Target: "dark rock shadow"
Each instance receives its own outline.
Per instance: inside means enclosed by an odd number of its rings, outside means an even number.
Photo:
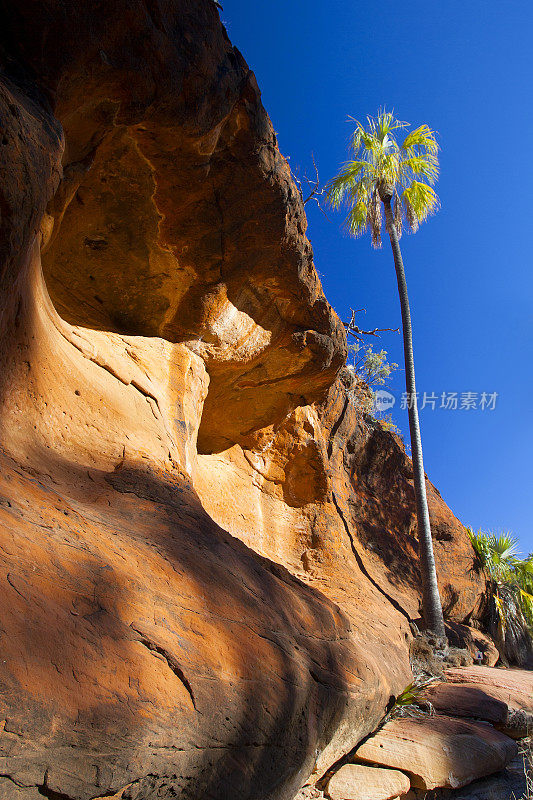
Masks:
[[[54,671],[49,642],[60,653],[57,680],[49,685],[48,696],[15,714],[21,722],[41,716],[40,736],[32,729],[12,733],[27,740],[33,755],[23,756],[46,790],[81,800],[103,795],[133,782],[123,798],[179,797],[188,800],[223,800],[290,797],[311,770],[317,753],[332,736],[348,699],[347,677],[353,657],[348,640],[349,623],[327,598],[294,578],[285,568],[259,556],[218,526],[204,510],[192,487],[176,476],[157,475],[133,465],[108,474],[88,471],[47,451],[38,455],[44,471],[55,476],[53,483],[40,476],[25,477],[65,503],[71,528],[44,531],[53,559],[65,547],[77,546],[84,555],[75,572],[67,575],[56,565],[57,580],[77,587],[81,614],[62,608],[59,598],[41,599],[38,614],[28,613],[22,661]],[[137,679],[139,648],[145,648],[147,657],[157,659],[181,681],[180,702],[173,708],[153,708],[132,686]],[[80,698],[61,688],[61,671],[74,664],[80,665]],[[149,572],[163,561],[176,579],[163,595],[160,584]],[[79,698],[82,708],[72,726],[60,706],[75,706]],[[9,696],[16,705],[25,694],[25,687],[14,682]],[[92,702],[86,703],[92,682],[97,685],[100,668],[105,691],[95,690]],[[146,562],[145,595],[137,586],[139,565]],[[83,533],[89,526],[98,531],[103,547],[94,539]],[[113,557],[106,561],[106,539],[115,543]],[[124,677],[108,682],[114,664]],[[143,596],[151,606],[144,614],[138,605]],[[131,591],[128,585],[128,558],[132,566]],[[125,561],[122,571],[117,557],[122,550]]]

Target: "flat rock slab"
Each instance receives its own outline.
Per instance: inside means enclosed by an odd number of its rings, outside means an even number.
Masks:
[[[423,717],[419,719],[400,719],[389,722],[373,737],[364,742],[355,753],[357,761],[378,764],[382,766],[403,770],[409,774],[414,788],[429,789],[440,787],[457,788],[504,768],[517,752],[517,747],[514,741],[488,724],[480,722],[472,722],[439,715]]]
[[[357,764],[347,764],[340,768],[330,780],[326,791],[332,800],[391,800],[409,791],[410,787],[410,780],[405,773],[395,769],[387,769]]]
[[[513,669],[502,669],[480,666],[471,667],[456,667],[446,670],[446,677],[451,683],[468,684],[473,684],[487,692],[494,698],[505,703],[511,708],[521,710],[533,714],[533,671]]]
[[[402,796],[400,800],[513,800],[520,798],[527,797],[527,787],[523,759],[519,756],[510,763],[506,769],[495,774],[475,781],[467,786],[459,789],[438,789],[429,793],[423,790],[413,790]]]
[[[533,730],[533,715],[519,708],[514,707],[512,699],[507,702],[494,695],[489,685],[477,686],[471,683],[441,683],[428,687],[424,692],[424,697],[431,702],[437,711],[451,716],[483,720],[491,723],[501,731],[514,738],[522,738],[528,735],[528,730]]]

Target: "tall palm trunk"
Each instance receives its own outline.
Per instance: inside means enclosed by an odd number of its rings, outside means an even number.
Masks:
[[[423,602],[423,614],[426,629],[441,637],[446,637],[441,602],[438,587],[426,493],[425,478],[416,394],[414,362],[411,319],[406,280],[401,251],[391,206],[391,199],[386,192],[381,198],[384,204],[387,230],[389,234],[395,265],[401,309],[407,397],[416,507],[418,527],[420,569],[422,582]]]

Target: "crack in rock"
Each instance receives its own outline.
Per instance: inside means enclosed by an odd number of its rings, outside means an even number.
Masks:
[[[346,519],[334,492],[332,492],[332,496],[333,502],[340,517],[350,541],[352,551],[359,567],[361,571],[376,589],[390,602],[392,606],[410,622],[412,621],[410,616],[397,600],[396,600],[381,587],[372,577],[367,570],[361,557],[355,546],[354,540]]]
[[[174,657],[167,649],[153,641],[149,637],[131,623],[130,627],[137,633],[139,637],[138,641],[151,652],[160,656],[165,660],[168,666],[184,686],[190,697],[194,709],[197,710],[195,697],[191,685],[177,661]]]

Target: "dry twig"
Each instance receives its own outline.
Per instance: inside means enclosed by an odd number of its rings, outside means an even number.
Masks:
[[[317,165],[313,153],[311,155],[313,165],[315,172],[315,179],[310,179],[305,173],[303,179],[307,188],[307,194],[305,197],[301,179],[291,171],[292,176],[297,186],[304,206],[310,201],[314,201],[323,215],[330,221],[321,203],[322,199],[325,199],[327,192],[326,186],[320,184],[319,173]]]
[[[379,338],[379,333],[386,332],[399,332],[399,328],[394,329],[392,328],[375,328],[371,330],[364,330],[355,324],[355,314],[366,310],[364,309],[359,309],[355,310],[351,309],[351,317],[350,322],[343,322],[347,333],[351,334],[355,339],[362,342],[363,340],[363,336],[373,335]]]

